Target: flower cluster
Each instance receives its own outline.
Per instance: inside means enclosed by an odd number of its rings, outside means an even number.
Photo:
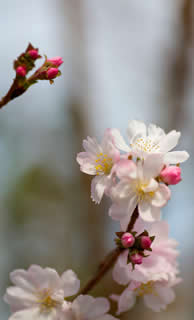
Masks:
[[[99,203],[105,193],[112,201],[109,214],[113,220],[119,221],[121,230],[116,233],[117,237],[115,241],[117,246],[99,267],[97,274],[78,294],[80,283],[73,270],[68,270],[59,276],[57,272],[50,268],[42,268],[34,264],[26,271],[22,269],[12,272],[10,276],[14,286],[8,288],[4,297],[5,302],[10,305],[12,314],[10,320],[98,320],[117,320],[108,313],[110,307],[107,298],[94,298],[86,294],[113,265],[113,278],[119,285],[126,286],[120,296],[113,294],[109,297],[118,304],[117,314],[127,311],[133,307],[137,297],[142,297],[146,306],[156,312],[166,309],[167,305],[174,301],[175,297],[173,287],[181,281],[177,260],[178,253],[176,241],[169,238],[168,222],[161,221],[161,208],[166,205],[171,196],[169,185],[175,185],[181,181],[181,171],[180,164],[188,159],[189,155],[186,151],[171,151],[177,144],[181,134],[173,130],[167,134],[160,128],[152,124],[147,129],[144,123],[137,121],[131,121],[128,128],[129,144],[127,145],[117,129],[107,129],[100,145],[95,138],[88,137],[83,143],[85,151],[78,154],[77,158],[81,171],[87,174],[95,176],[92,181],[91,188],[91,196],[94,202]],[[37,71],[40,79],[52,77],[57,72],[62,61],[60,57],[47,59],[42,67]],[[27,61],[35,60],[39,57],[37,49],[30,48],[24,57]],[[21,65],[16,65],[16,70],[18,77],[24,77],[21,69],[17,70]],[[30,66],[23,71],[28,72]]]
[[[22,269],[16,270],[10,274],[11,280],[15,286],[9,287],[6,292],[4,299],[10,306],[13,314],[11,315],[10,320],[41,320],[45,319],[50,320],[81,320],[85,319],[92,320],[115,320],[117,319],[107,313],[110,307],[107,298],[94,298],[88,295],[79,295],[71,302],[65,298],[75,295],[79,291],[80,283],[75,273],[71,270],[65,271],[60,277],[54,269],[48,268],[44,269],[37,265],[32,265],[27,271]]]
[[[176,151],[172,150],[177,146],[181,133],[174,130],[166,134],[162,129],[151,123],[148,127],[142,122],[134,120],[129,122],[127,131],[129,143],[127,144],[117,129],[107,129],[100,145],[95,138],[88,137],[83,143],[85,151],[78,154],[77,159],[81,171],[94,176],[91,187],[91,198],[98,204],[105,193],[112,201],[109,213],[112,219],[120,222],[121,231],[116,233],[119,238],[115,240],[121,252],[113,271],[113,279],[120,284],[128,286],[120,296],[112,295],[112,299],[118,301],[118,314],[130,309],[134,305],[136,296],[143,296],[146,305],[156,312],[163,309],[174,300],[174,294],[172,287],[180,281],[178,277],[179,272],[176,260],[178,254],[175,241],[168,238],[168,226],[166,222],[161,221],[161,210],[171,197],[171,191],[168,185],[175,185],[181,181],[181,171],[180,164],[188,159],[190,155],[185,151]]]

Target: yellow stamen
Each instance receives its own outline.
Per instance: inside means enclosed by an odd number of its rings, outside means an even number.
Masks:
[[[146,283],[143,283],[139,286],[141,287],[139,287],[134,290],[137,294],[137,295],[141,297],[147,294],[152,294],[156,296],[157,296],[157,293],[154,287],[154,281],[150,281]]]
[[[112,170],[113,163],[112,158],[108,157],[108,155],[106,154],[101,153],[97,154],[97,159],[95,161],[97,165],[95,167],[97,176],[98,175],[106,174],[106,175],[110,174],[111,168]]]

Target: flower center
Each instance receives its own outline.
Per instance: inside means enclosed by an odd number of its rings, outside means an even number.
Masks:
[[[138,183],[135,186],[135,191],[137,195],[138,199],[138,203],[146,199],[152,198],[154,196],[154,192],[153,191],[151,192],[145,192],[144,190],[145,186],[146,188],[148,184]]]
[[[41,311],[44,312],[50,311],[51,309],[56,307],[58,303],[58,302],[52,299],[50,295],[50,292],[48,291],[46,292],[42,294],[41,293],[41,297],[38,301],[38,302],[41,306]]]
[[[98,154],[97,155],[97,159],[95,160],[96,164],[95,168],[96,170],[96,174],[99,175],[106,174],[106,175],[110,174],[113,164],[112,158],[108,157],[108,155],[106,154],[100,153]]]
[[[137,288],[133,291],[136,291],[137,295],[141,297],[147,294],[152,294],[157,295],[157,294],[154,287],[154,281],[150,281],[146,283],[143,283],[140,285],[141,286]]]
[[[158,152],[160,148],[159,144],[158,144],[154,142],[153,141],[150,137],[143,137],[136,139],[136,140],[132,145],[131,143],[131,147],[135,148],[140,151],[149,152]]]

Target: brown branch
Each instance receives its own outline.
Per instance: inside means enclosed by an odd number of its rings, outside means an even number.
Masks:
[[[96,273],[86,284],[80,291],[78,294],[87,294],[90,290],[94,289],[92,288],[98,284],[98,283],[104,276],[114,265],[118,258],[120,254],[123,250],[122,248],[117,247],[114,249],[108,254],[100,265]],[[136,209],[134,211],[127,229],[128,232],[132,230],[137,219],[139,215],[137,206]]]
[[[94,286],[98,284],[98,283],[114,264],[116,261],[118,257],[121,252],[121,249],[119,248],[115,248],[108,254],[102,263],[101,263],[99,268],[95,275],[92,277],[80,291],[79,294],[87,294]]]

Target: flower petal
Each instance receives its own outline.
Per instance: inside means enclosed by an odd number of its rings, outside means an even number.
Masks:
[[[101,147],[98,143],[96,139],[96,138],[87,137],[87,140],[83,140],[83,147],[85,150],[87,152],[94,156],[97,154],[102,152],[102,148]]]
[[[131,309],[134,305],[136,301],[136,297],[133,291],[130,291],[128,288],[124,290],[119,299],[118,305],[118,309],[117,313],[118,315],[123,312],[125,312]]]
[[[103,175],[104,176],[96,176],[96,177],[92,179],[91,188],[91,197],[94,202],[98,204],[100,203],[106,188],[107,187],[109,186],[109,179],[108,177]]]
[[[118,129],[114,128],[109,130],[111,131],[110,132],[113,138],[113,142],[116,147],[120,150],[127,152],[130,152],[130,148],[129,147],[125,142]]]
[[[143,167],[143,175],[145,180],[149,180],[149,179],[157,177],[160,173],[161,170],[163,166],[163,155],[160,153],[155,153],[151,154],[148,154],[144,162]]]
[[[121,205],[115,204],[113,203],[109,210],[109,217],[110,215],[112,219],[118,221],[125,217],[126,217],[127,209],[126,205]]]
[[[80,281],[75,273],[71,270],[68,270],[64,272],[61,277],[62,284],[61,286],[63,289],[64,293],[64,297],[72,296],[73,295],[77,293],[80,287]]]
[[[172,164],[176,164],[184,162],[189,159],[189,154],[185,151],[174,151],[172,152],[168,152],[164,157],[164,163],[167,165]]]
[[[157,143],[161,140],[161,139],[164,135],[165,137],[165,133],[163,129],[159,127],[154,124],[150,124],[148,127],[148,136],[152,138],[156,144]]]
[[[152,206],[149,202],[145,201],[143,201],[138,205],[139,213],[142,219],[149,222],[152,222],[160,219],[160,209]]]
[[[125,177],[134,178],[136,177],[136,173],[137,167],[134,162],[134,161],[129,160],[125,159],[123,159],[119,161],[115,167],[115,170],[117,175],[119,179],[121,179]]]
[[[146,126],[143,122],[135,120],[131,120],[133,121],[129,121],[128,125],[127,134],[128,132],[129,141],[133,139],[133,137],[138,135],[142,136],[146,136]]]
[[[13,314],[9,319],[10,320],[36,320],[34,319],[41,320],[57,320],[58,318],[57,311],[56,309],[52,309],[48,314],[47,312],[45,317],[45,312],[41,312],[39,308],[35,307],[35,308],[26,309],[21,311],[19,311]]]
[[[172,131],[168,133],[168,134],[163,137],[159,144],[160,148],[160,151],[166,153],[174,148],[178,143],[179,139],[181,135],[181,133],[174,130],[172,130]]]
[[[169,188],[165,185],[160,183],[158,188],[156,192],[155,190],[154,196],[151,201],[151,204],[156,207],[160,208],[166,205],[167,201],[169,200],[171,196],[171,192]]]

